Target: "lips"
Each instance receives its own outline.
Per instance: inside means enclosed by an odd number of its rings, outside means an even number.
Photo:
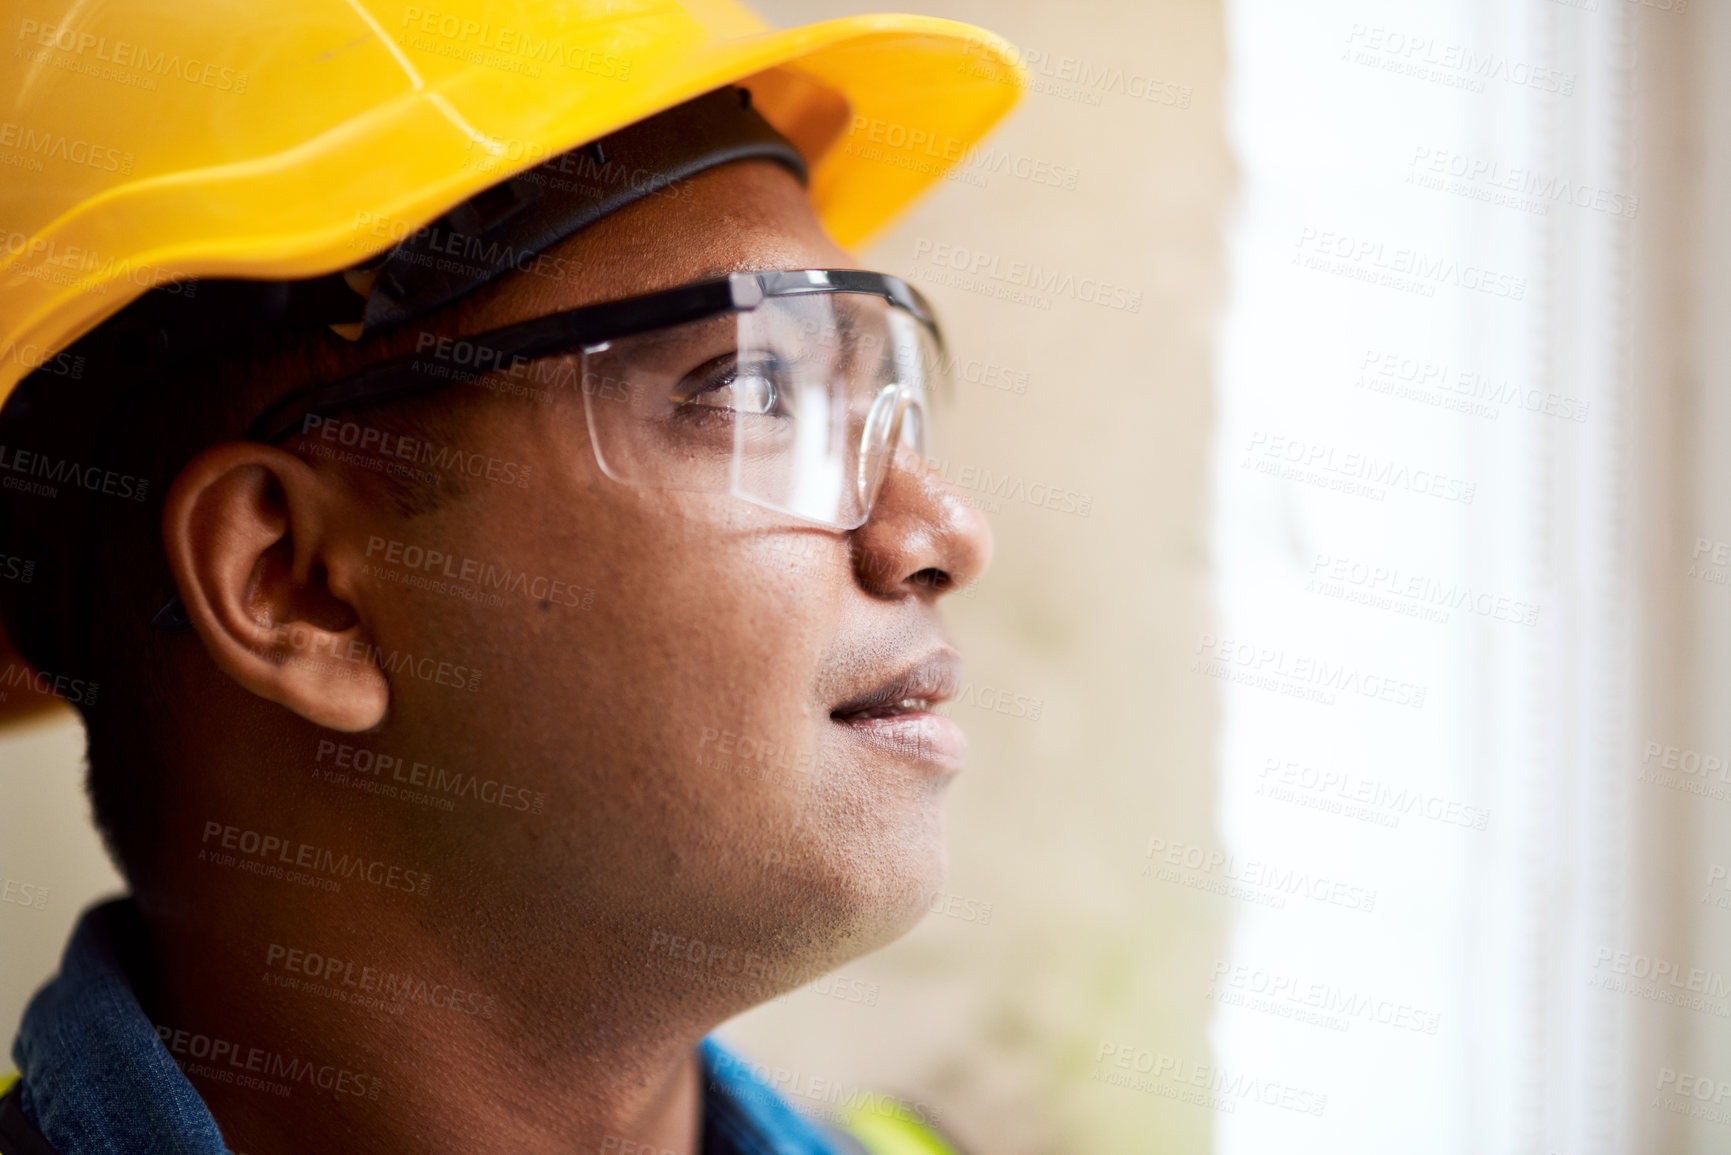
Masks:
[[[947,647],[913,663],[874,686],[832,708],[830,719],[861,739],[901,757],[928,763],[949,771],[961,769],[967,743],[958,724],[931,708],[954,697],[960,689],[961,667],[960,657]]]
[[[927,711],[932,706],[955,697],[960,681],[960,659],[952,650],[943,649],[913,664],[870,689],[832,708],[830,717],[838,721],[850,721],[861,718],[893,717],[902,714]]]

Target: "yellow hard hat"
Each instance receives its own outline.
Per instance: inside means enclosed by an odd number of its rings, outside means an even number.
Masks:
[[[1023,80],[1012,49],[997,36],[962,23],[908,15],[866,15],[776,31],[734,0],[291,0],[240,6],[228,0],[149,0],[96,4],[62,0],[14,23],[0,119],[0,405],[17,381],[152,286],[191,276],[298,279],[346,268],[391,244],[389,229],[357,229],[357,219],[419,227],[462,200],[539,162],[723,85],[750,81],[758,110],[811,161],[811,197],[838,243],[858,244],[957,161],[1012,107]]]
[[[749,86],[756,109],[806,157],[811,198],[833,237],[857,245],[953,165],[1015,104],[1025,79],[1008,43],[972,25],[909,15],[864,15],[776,31],[735,0],[267,0],[242,6],[230,0],[56,0],[9,16],[11,55],[0,88],[0,406],[30,372],[47,368],[60,388],[78,389],[77,367],[55,364],[73,342],[155,286],[192,277],[297,280],[356,266],[475,194],[560,154],[730,83]],[[63,696],[0,638],[0,724],[59,704]]]

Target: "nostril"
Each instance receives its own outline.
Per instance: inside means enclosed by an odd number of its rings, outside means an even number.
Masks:
[[[926,585],[937,591],[946,590],[952,583],[952,578],[948,572],[936,567],[928,567],[912,574],[908,580],[915,584]]]

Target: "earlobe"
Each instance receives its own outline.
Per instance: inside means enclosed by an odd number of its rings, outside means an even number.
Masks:
[[[295,455],[258,443],[230,442],[205,450],[181,471],[167,496],[162,528],[164,548],[187,616],[217,667],[252,693],[285,707],[320,726],[350,732],[368,729],[383,720],[389,703],[389,683],[372,658],[374,646],[359,612],[329,588],[324,557],[331,511],[321,477]]]

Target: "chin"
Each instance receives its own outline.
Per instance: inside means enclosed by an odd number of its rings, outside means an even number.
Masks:
[[[940,803],[890,836],[882,824],[874,824],[877,837],[859,837],[858,828],[844,841],[813,848],[812,869],[793,882],[804,892],[819,940],[827,940],[836,950],[827,965],[831,967],[883,947],[903,936],[926,915],[933,895],[941,891],[947,878],[948,857]]]

